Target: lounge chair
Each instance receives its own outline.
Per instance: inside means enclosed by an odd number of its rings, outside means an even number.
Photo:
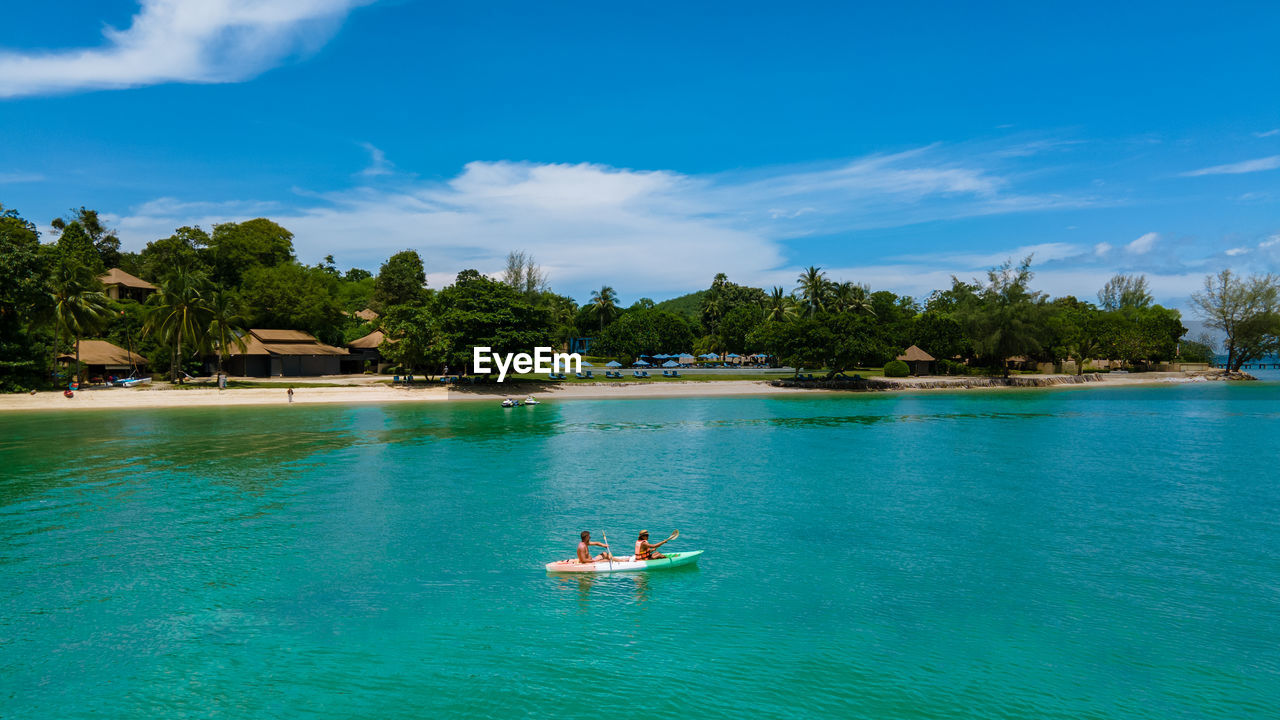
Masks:
[[[681,377],[678,371],[676,370],[672,370],[671,373],[670,377]]]
[[[553,381],[557,380],[557,377],[555,373],[549,373],[548,375],[548,379]]]
[[[579,372],[575,373],[577,379],[586,379],[586,375],[585,374],[581,372]]]
[[[594,372],[589,370],[585,372],[585,375],[587,379],[594,379],[593,373]]]

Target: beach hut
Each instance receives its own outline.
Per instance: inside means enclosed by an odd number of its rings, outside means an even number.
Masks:
[[[126,299],[144,303],[148,296],[157,291],[156,286],[118,268],[112,268],[104,275],[99,278],[104,286],[105,292],[110,299],[117,300]]]
[[[691,366],[696,362],[696,358],[691,354],[685,353],[680,355],[676,358],[679,364],[683,366]]]
[[[233,346],[226,368],[229,375],[262,377],[331,375],[341,373],[341,359],[350,354],[347,349],[330,346],[319,342],[311,335],[303,331],[271,329],[250,329],[243,351]]]
[[[909,366],[911,375],[930,375],[934,374],[933,369],[935,358],[924,351],[915,345],[912,345],[901,355],[895,359],[905,362]]]
[[[135,368],[143,368],[148,364],[147,358],[103,340],[80,340],[78,344],[80,362],[86,366],[85,377],[91,381],[101,381],[111,376],[124,377],[132,375]],[[73,364],[76,360],[76,352],[59,355],[59,361]]]
[[[386,338],[383,332],[378,329],[368,334],[347,344],[348,357],[340,358],[339,364],[341,372],[346,374],[363,372],[366,366],[370,364],[374,366],[375,371],[380,372],[387,363],[384,363],[379,348]]]

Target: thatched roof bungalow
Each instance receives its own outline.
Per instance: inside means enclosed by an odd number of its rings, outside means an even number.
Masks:
[[[147,358],[103,340],[79,340],[79,361],[86,366],[86,376],[92,380],[105,379],[110,376],[128,376],[137,368],[145,367],[148,363]],[[58,360],[67,363],[74,363],[76,359],[76,352],[59,355]]]
[[[151,294],[157,291],[156,286],[118,268],[112,268],[104,275],[99,278],[105,287],[105,291],[109,298],[115,300],[128,299],[143,302]]]
[[[250,329],[243,351],[233,345],[226,368],[229,375],[261,377],[286,376],[306,376],[340,374],[341,370],[340,361],[349,354],[347,350],[319,343],[311,334],[298,330]]]
[[[343,372],[350,373],[356,373],[363,372],[368,364],[372,363],[375,370],[380,372],[385,364],[379,348],[386,338],[384,332],[376,330],[347,344],[350,357],[342,361]],[[394,338],[389,342],[395,342]]]
[[[934,368],[935,358],[924,351],[916,345],[912,345],[901,355],[895,359],[905,362],[909,366],[911,375],[930,375],[934,374]]]

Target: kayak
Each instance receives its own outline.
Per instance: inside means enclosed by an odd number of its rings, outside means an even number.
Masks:
[[[546,571],[557,573],[588,573],[633,572],[661,569],[694,563],[703,550],[667,554],[663,559],[634,561],[634,556],[623,556],[611,561],[601,561],[590,563],[580,563],[574,559],[558,561],[546,564]]]

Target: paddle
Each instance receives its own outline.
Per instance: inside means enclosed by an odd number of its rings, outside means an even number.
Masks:
[[[602,535],[605,545],[607,553],[609,557],[609,565],[611,571],[612,569],[612,554],[607,539],[607,534],[602,531]]]

